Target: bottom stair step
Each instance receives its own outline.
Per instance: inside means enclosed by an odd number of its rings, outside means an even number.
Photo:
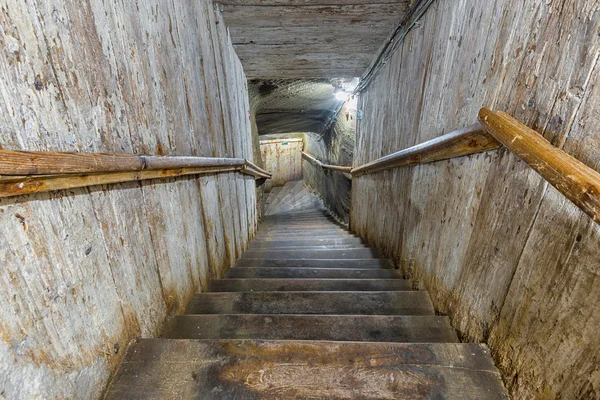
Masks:
[[[250,292],[204,293],[195,295],[188,309],[187,314],[323,314],[346,315],[435,315],[434,308],[426,291],[396,291],[394,292]]]
[[[186,315],[176,317],[164,337],[175,339],[264,339],[287,340],[316,340],[339,341],[437,343],[457,343],[458,339],[449,322],[448,317],[428,316],[349,316],[327,315]]]
[[[143,339],[131,344],[121,365],[107,392],[105,399],[314,399],[477,399],[509,399],[486,346],[477,344],[422,344],[327,342],[234,340],[193,340]]]

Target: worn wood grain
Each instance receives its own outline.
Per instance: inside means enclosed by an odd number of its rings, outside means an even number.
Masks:
[[[107,399],[130,398],[192,398],[219,399],[224,397],[239,398],[318,398],[341,399],[359,396],[383,399],[396,399],[399,393],[408,398],[423,399],[445,396],[466,399],[506,399],[499,377],[483,346],[475,344],[397,344],[264,341],[209,340],[205,341],[164,340],[143,340],[131,346],[127,362],[121,368],[107,395]]]
[[[399,167],[432,162],[465,156],[496,149],[500,146],[500,143],[488,135],[480,124],[475,125],[446,134],[439,137],[398,152],[388,155],[352,169],[351,174],[355,176],[359,176]]]
[[[510,150],[535,170],[545,179],[596,221],[600,223],[600,174],[567,153],[555,147],[535,131],[505,113],[500,112],[496,113],[484,107],[479,114],[479,119],[489,133]]]
[[[240,293],[203,293],[196,296],[187,310],[187,314],[325,314],[348,315],[434,315],[434,309],[426,292],[402,291],[394,292],[335,292],[331,293],[315,292],[297,292],[288,293],[284,292]]]
[[[356,130],[357,111],[345,105],[323,136],[312,133],[305,134],[305,152],[312,155],[322,163],[343,166],[340,172],[335,169],[324,169],[310,162],[303,162],[303,174],[306,185],[323,199],[324,204],[332,214],[341,222],[346,224],[349,222],[350,196],[352,182],[349,173],[350,168],[345,167],[352,165],[354,150]]]
[[[291,2],[224,2],[221,6],[226,23],[230,29],[233,43],[239,53],[247,75],[251,78],[259,78],[354,77],[362,75],[379,47],[382,40],[392,32],[408,11],[408,1],[384,1],[372,3],[361,1],[336,1],[330,2],[303,1]]]
[[[6,369],[1,389],[6,398],[98,398],[133,336],[154,337],[168,313],[182,311],[195,292],[206,286],[208,278],[226,265],[208,260],[220,255],[224,234],[217,221],[222,221],[221,209],[206,205],[220,202],[211,177],[167,177],[154,181],[130,182],[91,188],[72,188],[53,193],[40,193],[0,200],[0,258],[4,263],[0,278],[2,282],[0,357]],[[68,0],[27,2],[8,0],[0,3],[0,93],[0,140],[3,150],[113,154],[126,153],[162,156],[223,157],[256,161],[250,134],[245,76],[217,11],[210,2],[143,1],[105,2],[93,0],[78,2]],[[229,217],[243,216],[239,246],[243,249],[256,228],[256,198],[254,178],[232,173],[221,198],[239,198],[241,188],[245,197],[238,204],[231,200]]]
[[[354,230],[400,264],[403,270],[429,289],[437,310],[450,314],[453,324],[467,340],[488,341],[514,398],[592,398],[599,397],[597,371],[598,349],[592,343],[597,331],[597,307],[584,301],[595,293],[589,283],[598,279],[596,224],[515,155],[505,150],[356,177],[353,181],[351,226]],[[362,94],[358,105],[365,115],[358,125],[355,165],[362,165],[383,156],[435,138],[455,127],[473,124],[482,105],[505,111],[546,138],[550,143],[598,171],[598,137],[595,130],[599,94],[597,80],[599,38],[593,34],[600,26],[597,2],[574,0],[547,3],[539,1],[519,3],[497,0],[490,3],[438,0]]]
[[[261,141],[260,146],[263,165],[272,172],[273,176],[266,182],[268,190],[273,186],[277,187],[281,186],[290,181],[297,181],[302,178],[301,161],[301,153],[303,144],[301,139],[280,139],[274,140]]]
[[[334,165],[326,164],[320,161],[306,152],[302,152],[302,156],[307,160],[311,162],[317,166],[324,169],[328,169],[334,171],[350,173],[352,169],[352,167],[346,166]]]
[[[458,339],[447,317],[429,316],[348,316],[326,315],[277,315],[269,314],[247,315],[186,315],[176,317],[171,323],[167,332],[161,337],[173,339],[260,339],[283,340],[329,340],[334,341],[428,343],[457,343]]]

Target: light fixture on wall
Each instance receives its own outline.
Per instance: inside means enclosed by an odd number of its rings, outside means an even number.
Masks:
[[[342,87],[338,86],[334,88],[333,95],[340,101],[344,101],[344,102],[348,100],[351,94],[346,92]]]

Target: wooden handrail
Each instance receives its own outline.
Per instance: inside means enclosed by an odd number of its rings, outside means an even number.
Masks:
[[[52,152],[33,152],[0,150],[0,198],[65,189],[152,179],[157,179],[191,175],[219,173],[237,171],[261,179],[269,179],[272,175],[246,159],[228,158],[161,156],[149,156],[129,154],[70,153]]]
[[[493,137],[525,162],[559,191],[592,218],[595,222],[600,223],[600,173],[599,173],[565,152],[555,147],[541,135],[504,112],[494,112],[486,108],[482,108],[479,113],[479,119],[485,128]]]
[[[247,160],[245,160],[245,164],[243,168],[241,170],[242,173],[249,175],[251,175],[258,179],[268,179],[272,178],[272,173],[259,167],[253,163]]]
[[[465,156],[496,149],[501,145],[486,132],[482,125],[478,123],[466,128],[457,130],[434,139],[375,160],[361,166],[352,169],[351,173],[354,177],[399,167],[411,165],[428,163],[452,158]]]
[[[352,169],[352,167],[348,166],[343,166],[327,164],[320,161],[306,152],[302,152],[303,157],[308,160],[312,162],[318,166],[322,168],[340,172],[345,173],[350,173]]]
[[[600,173],[589,167],[560,149],[555,147],[541,135],[504,112],[495,112],[483,107],[479,113],[479,123],[471,126],[378,159],[353,169],[351,173],[354,177],[404,166],[427,163],[493,150],[503,145],[525,162],[565,196],[592,218],[595,222],[600,223]]]

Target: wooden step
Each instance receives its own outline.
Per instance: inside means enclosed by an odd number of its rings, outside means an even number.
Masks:
[[[140,339],[131,344],[119,369],[107,390],[105,399],[201,399],[205,400],[222,399],[469,399],[488,400],[509,399],[486,346],[478,344],[424,344],[235,340],[194,340]]]
[[[362,278],[369,279],[399,279],[403,277],[398,270],[384,269],[335,269],[331,268],[327,269],[303,268],[231,268],[226,275],[227,278],[288,278],[295,278],[302,279],[311,278],[334,279],[358,279]]]
[[[412,290],[412,281],[403,279],[348,279],[216,279],[209,282],[209,291],[214,292],[258,292],[291,291],[295,292],[306,291],[366,291],[370,292],[379,291],[387,291]]]
[[[335,219],[328,213],[314,210],[316,211],[298,212],[294,213],[274,215],[268,215],[263,218],[263,222],[271,222],[278,221],[278,222],[285,221],[283,222],[292,221],[318,220],[325,220],[335,222]]]
[[[300,239],[304,240],[309,239],[313,240],[318,239],[334,239],[338,240],[355,239],[359,237],[347,232],[331,232],[327,233],[323,232],[312,232],[276,233],[272,233],[264,232],[262,233],[257,233],[255,240],[266,241],[296,240]]]
[[[266,211],[266,215],[272,214],[279,204],[284,203],[305,189],[302,181],[292,181],[286,183],[276,198]]]
[[[283,251],[281,250],[290,251],[301,251],[324,250],[342,250],[365,249],[369,249],[370,247],[366,245],[358,243],[359,244],[333,245],[325,245],[317,246],[319,245],[307,246],[295,246],[288,242],[283,242],[276,246],[250,247],[247,251]]]
[[[267,259],[239,259],[235,265],[236,267],[271,268],[342,268],[349,269],[380,268],[393,269],[394,266],[390,259],[345,259],[331,260],[327,259],[295,260]]]
[[[308,232],[320,236],[334,234],[339,234],[350,233],[344,229],[337,227],[315,228],[308,227],[304,228],[298,228],[294,227],[290,228],[273,228],[263,229],[259,227],[258,234],[296,234],[300,233],[304,234]]]
[[[360,249],[336,249],[314,250],[259,250],[250,250],[245,252],[242,259],[272,259],[295,260],[305,260],[318,259],[322,260],[327,259],[359,259],[378,258],[379,254],[377,250],[370,248],[364,248]]]
[[[189,315],[176,317],[163,337],[175,339],[258,339],[281,340],[317,340],[340,341],[428,343],[458,343],[457,335],[450,325],[448,317],[428,316],[352,316],[324,315],[226,315]]]
[[[267,224],[263,223],[258,226],[258,230],[261,231],[274,230],[278,231],[289,230],[312,229],[339,229],[346,230],[343,226],[337,225],[331,222],[306,222],[302,223],[285,223]]]
[[[255,239],[250,242],[249,249],[271,248],[286,247],[306,247],[321,246],[344,245],[362,245],[362,239],[355,237],[348,237],[346,238],[325,238],[321,239],[307,238],[298,238],[286,240],[267,240]]]
[[[340,227],[341,226],[332,218],[323,216],[321,217],[293,217],[274,219],[264,219],[260,222],[259,226],[264,226],[268,227],[273,226],[285,226],[308,225],[317,224],[324,225],[328,224]]]
[[[432,303],[426,292],[418,291],[397,291],[393,292],[248,292],[204,293],[195,295],[188,309],[187,314],[324,314],[347,315],[435,315]]]
[[[328,221],[335,222],[335,219],[330,215],[326,213],[318,211],[313,212],[302,212],[285,214],[275,215],[265,215],[262,221],[268,223],[275,222],[282,223],[286,223],[292,221],[305,221],[309,220],[322,221]]]

